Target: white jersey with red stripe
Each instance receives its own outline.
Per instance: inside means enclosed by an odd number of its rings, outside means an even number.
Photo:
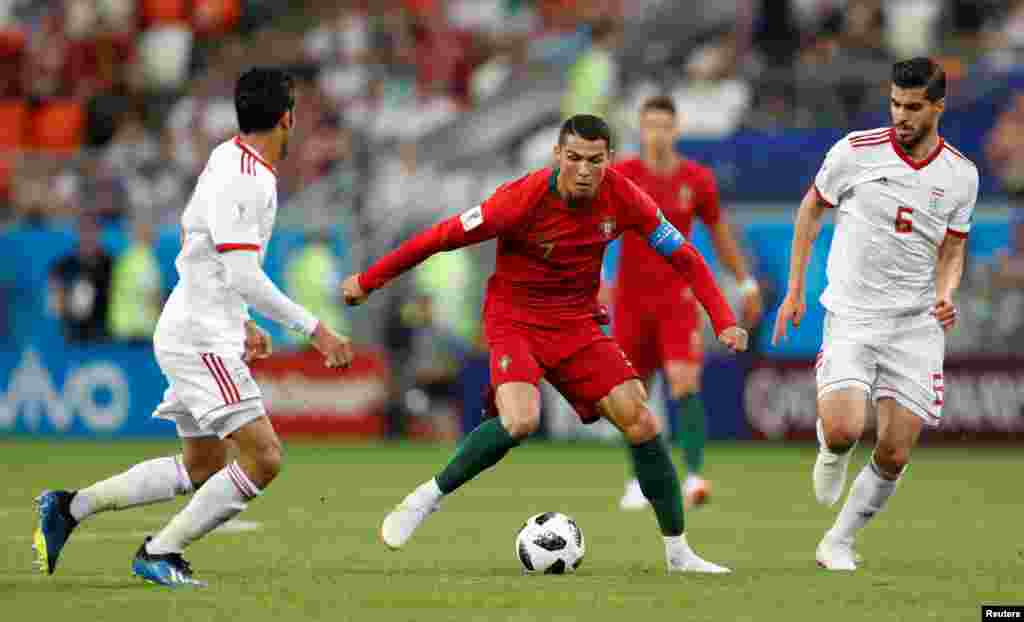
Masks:
[[[212,152],[181,219],[182,247],[175,262],[179,280],[163,309],[154,336],[154,345],[157,350],[178,353],[216,353],[225,357],[239,357],[244,349],[244,322],[249,318],[247,305],[238,292],[228,286],[226,271],[219,253],[240,250],[257,251],[262,262],[273,229],[277,207],[275,170],[254,149],[237,137],[218,145]]]
[[[831,312],[840,316],[866,318],[888,318],[925,312],[935,304],[936,267],[939,247],[946,235],[967,237],[980,183],[975,165],[941,138],[933,151],[923,160],[914,162],[899,148],[890,127],[850,133],[831,148],[815,179],[815,188],[820,198],[836,209],[835,229],[827,265],[827,287],[821,298],[822,304]]]

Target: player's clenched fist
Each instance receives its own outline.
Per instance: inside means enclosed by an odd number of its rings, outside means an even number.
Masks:
[[[734,352],[741,352],[746,350],[748,345],[748,334],[746,330],[738,326],[732,326],[722,331],[718,338],[720,342],[728,347]]]
[[[252,320],[247,320],[244,325],[245,329],[245,335],[243,360],[248,363],[256,359],[267,358],[272,352],[272,341],[270,335],[264,331]]]
[[[311,337],[311,344],[325,357],[325,365],[330,368],[347,367],[351,364],[353,357],[351,342],[349,338],[335,333],[320,321]]]
[[[946,299],[940,299],[934,306],[931,313],[939,322],[944,331],[949,331],[955,324],[957,320],[957,310],[950,300]]]
[[[342,288],[344,300],[347,305],[352,306],[359,305],[366,301],[368,294],[362,288],[359,282],[359,272],[348,277],[343,283]]]
[[[806,307],[802,296],[795,296],[787,294],[778,311],[773,333],[772,344],[777,345],[781,339],[786,338],[787,328],[790,323],[795,327],[799,327],[806,311]]]

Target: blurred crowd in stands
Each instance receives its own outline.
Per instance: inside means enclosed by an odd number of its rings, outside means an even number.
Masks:
[[[517,142],[517,152],[474,171],[437,171],[420,140],[526,80],[537,65],[566,77],[560,113],[597,112],[611,117],[626,151],[636,146],[635,111],[646,96],[667,91],[676,100],[686,136],[716,140],[745,128],[846,127],[865,111],[880,106],[892,60],[919,54],[938,55],[949,73],[953,95],[961,78],[980,67],[992,72],[1020,66],[1024,45],[1024,0],[737,0],[733,17],[683,42],[668,42],[656,62],[626,66],[618,62],[629,32],[667,4],[698,14],[706,3],[669,0],[333,0],[293,2],[274,0],[0,0],[0,224],[26,228],[62,227],[78,230],[77,249],[51,266],[50,310],[63,319],[69,340],[148,339],[165,292],[153,250],[155,231],[175,225],[210,148],[236,132],[232,95],[233,81],[246,66],[266,63],[290,66],[299,80],[297,149],[279,169],[280,224],[305,229],[308,242],[290,259],[285,275],[288,292],[343,329],[349,322],[335,294],[343,271],[374,257],[417,228],[480,200],[499,183],[527,169],[547,164],[557,120]],[[482,255],[440,259],[386,301],[382,339],[407,365],[405,385],[426,387],[426,396],[479,346],[477,285],[488,270]],[[1000,175],[1012,205],[1013,242],[996,263],[969,275],[969,287],[1011,295],[977,297],[976,312],[1013,335],[1024,331],[1024,94],[1000,115],[988,141],[986,169]],[[99,242],[101,227],[120,227],[132,239],[126,250],[112,258]],[[336,253],[338,228],[344,231],[345,260]],[[407,408],[417,409],[417,394],[406,394]]]

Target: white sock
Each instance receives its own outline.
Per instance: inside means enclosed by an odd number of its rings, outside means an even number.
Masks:
[[[248,477],[235,461],[212,476],[195,494],[189,504],[178,513],[157,536],[148,543],[147,550],[150,554],[179,553],[190,544],[239,514],[247,507],[247,501],[261,494],[260,490]]]
[[[120,510],[170,500],[176,496],[190,493],[193,487],[187,472],[180,456],[158,458],[134,465],[127,471],[79,490],[72,500],[70,509],[73,516],[78,522],[94,514],[111,510]]]
[[[857,532],[878,512],[882,510],[895,490],[899,481],[885,479],[881,476],[877,466],[872,458],[859,473],[852,486],[847,499],[830,531],[831,536],[841,540],[852,540]]]
[[[688,543],[685,534],[677,536],[663,536],[665,546],[666,558],[671,566],[673,564],[677,565],[682,560],[695,556],[695,554]]]
[[[431,479],[417,487],[409,496],[410,501],[415,505],[419,507],[432,507],[440,502],[444,495],[440,489],[435,479]]]

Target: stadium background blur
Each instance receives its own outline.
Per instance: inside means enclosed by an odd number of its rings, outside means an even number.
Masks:
[[[951,338],[945,427],[939,436],[1016,439],[1024,427],[1024,236],[1024,89],[1024,2],[913,0],[749,0],[681,3],[668,0],[420,0],[288,2],[264,0],[4,0],[0,2],[0,344],[0,434],[108,437],[173,435],[172,428],[148,420],[164,386],[147,344],[161,304],[176,280],[177,220],[211,146],[236,132],[231,89],[242,68],[255,64],[285,64],[299,77],[298,137],[278,176],[281,208],[265,268],[287,292],[336,327],[351,332],[362,353],[354,371],[328,375],[297,339],[270,325],[280,354],[258,367],[271,412],[284,435],[453,439],[477,422],[488,371],[478,321],[484,279],[491,271],[492,246],[438,256],[355,311],[342,307],[339,281],[426,224],[477,204],[500,183],[548,163],[560,118],[573,112],[600,112],[613,120],[621,153],[635,150],[637,104],[652,93],[669,92],[682,112],[681,152],[712,167],[766,297],[766,327],[770,325],[786,279],[792,213],[829,145],[849,130],[887,125],[887,81],[892,60],[919,54],[936,55],[948,71],[951,91],[941,133],[981,167],[982,185],[960,305],[962,321]],[[736,358],[711,350],[704,388],[711,438],[808,438],[815,414],[811,362],[819,344],[826,230],[812,260],[809,319],[789,342],[773,349],[758,329],[751,354]],[[616,437],[610,428],[577,426],[563,402],[547,392],[544,431],[549,437]],[[698,229],[694,242],[712,258],[706,235]]]

